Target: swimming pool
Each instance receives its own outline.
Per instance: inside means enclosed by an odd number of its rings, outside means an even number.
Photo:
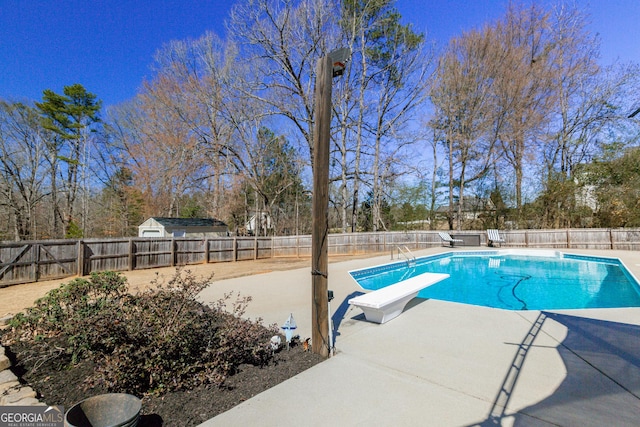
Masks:
[[[376,267],[350,271],[351,275],[363,289],[374,290],[426,272],[450,274],[450,278],[429,287],[419,293],[418,297],[513,310],[535,310],[601,308],[640,307],[640,284],[619,259],[568,254],[555,251],[514,250],[450,252],[416,259],[410,266],[406,260]]]

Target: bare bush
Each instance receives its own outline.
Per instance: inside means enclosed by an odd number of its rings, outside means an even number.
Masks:
[[[89,280],[76,279],[50,292],[24,314],[17,316],[11,323],[11,328],[2,338],[7,345],[17,341],[33,343],[21,357],[59,358],[61,368],[88,359],[96,362],[95,374],[88,380],[90,385],[101,384],[111,391],[141,394],[161,394],[166,391],[190,389],[201,384],[222,385],[227,377],[235,373],[242,364],[264,366],[274,357],[268,341],[278,331],[276,326],[262,327],[261,320],[251,321],[242,317],[251,298],[238,295],[227,308],[233,295],[227,294],[210,307],[198,301],[197,296],[210,282],[211,277],[196,278],[191,272],[178,269],[173,277],[165,283],[155,279],[153,289],[137,295],[127,294],[126,278],[115,272],[94,273]]]

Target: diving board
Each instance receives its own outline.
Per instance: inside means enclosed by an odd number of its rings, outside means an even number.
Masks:
[[[364,312],[365,316],[368,321],[382,324],[400,315],[403,311],[407,303],[412,299],[423,289],[448,278],[450,274],[434,273],[424,273],[419,275],[396,283],[391,285],[348,300],[349,304],[360,308]]]

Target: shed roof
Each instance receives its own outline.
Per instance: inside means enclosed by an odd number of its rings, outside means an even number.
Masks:
[[[178,226],[185,227],[206,227],[227,226],[225,223],[217,219],[211,218],[181,218],[159,217],[151,217],[160,224],[166,227],[174,227]]]

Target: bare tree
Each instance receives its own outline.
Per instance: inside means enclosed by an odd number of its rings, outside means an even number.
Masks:
[[[555,43],[551,36],[552,29],[549,23],[548,14],[534,5],[526,9],[511,4],[505,17],[497,22],[492,33],[495,36],[493,62],[500,65],[500,71],[488,77],[494,80],[493,90],[496,101],[496,121],[495,126],[500,142],[500,156],[512,168],[515,178],[515,204],[520,216],[523,202],[522,191],[526,158],[531,162],[535,159],[536,141],[549,118],[549,110],[554,101],[553,94],[551,64]]]
[[[37,206],[42,203],[46,193],[45,178],[48,173],[48,166],[44,160],[46,150],[42,136],[38,113],[33,109],[21,103],[9,103],[2,101],[0,107],[0,189],[1,199],[0,203],[6,207],[9,217],[4,219],[3,223],[12,225],[12,238],[16,240],[35,239],[45,234],[46,230],[38,230],[42,223],[37,217]]]
[[[130,160],[130,168],[134,175],[134,181],[143,193],[148,215],[178,216],[180,210],[179,201],[181,196],[197,187],[197,183],[207,174],[205,162],[197,149],[198,139],[179,116],[190,110],[182,104],[181,93],[176,83],[164,75],[152,82],[145,84],[144,89],[135,102],[129,105],[127,121],[135,130],[127,135],[128,137],[121,142]]]
[[[350,221],[352,232],[357,232],[360,191],[363,179],[363,170],[366,170],[363,160],[366,132],[366,119],[371,113],[371,107],[367,102],[367,93],[373,78],[370,71],[369,58],[366,52],[373,42],[371,35],[379,24],[377,16],[383,13],[387,2],[362,3],[351,1],[343,1],[340,22],[347,45],[352,53],[352,59],[344,77],[344,84],[339,85],[337,115],[340,125],[340,131],[337,142],[339,153],[338,163],[340,167],[340,200],[342,231],[346,232]],[[351,182],[351,191],[349,191],[349,182]]]
[[[481,31],[475,30],[465,33],[461,37],[452,39],[439,61],[430,95],[435,111],[431,124],[438,130],[437,134],[444,137],[443,144],[449,163],[448,171],[449,179],[449,228],[454,229],[454,197],[456,190],[458,195],[457,228],[461,228],[462,209],[464,202],[464,189],[467,184],[481,178],[491,167],[494,157],[494,148],[496,144],[496,118],[493,114],[495,107],[493,100],[493,81],[490,77],[496,74],[492,67],[498,66],[493,61],[493,43],[495,39],[491,28],[486,27]]]
[[[423,102],[424,88],[428,82],[427,70],[430,64],[431,56],[424,47],[424,37],[414,32],[411,26],[400,24],[400,16],[392,1],[385,0],[365,3],[348,0],[342,3],[341,26],[346,42],[354,54],[343,83],[339,85],[339,94],[336,108],[341,130],[337,138],[340,188],[342,229],[346,232],[347,222],[351,221],[351,231],[355,231],[358,223],[359,196],[361,186],[368,185],[373,191],[373,205],[374,229],[382,224],[379,212],[379,202],[384,191],[382,184],[386,178],[382,172],[384,164],[398,166],[403,147],[413,140],[404,130],[414,111]],[[394,162],[387,162],[384,155],[394,156]],[[349,219],[346,211],[351,204],[351,214]],[[350,179],[352,192],[348,193]],[[396,174],[399,168],[393,168]]]
[[[233,134],[236,126],[233,115],[235,99],[234,87],[242,86],[247,68],[240,65],[234,43],[222,41],[216,34],[208,32],[198,39],[172,42],[156,53],[155,67],[158,77],[170,80],[181,93],[181,102],[175,104],[177,117],[197,138],[197,150],[210,164],[211,175],[207,181],[212,183],[211,202],[207,209],[213,216],[218,216],[222,213],[223,197],[226,185],[225,176],[232,172],[233,158],[237,155],[233,140]]]
[[[244,60],[252,65],[254,79],[244,81],[248,86],[237,88],[247,95],[258,100],[266,107],[270,114],[284,117],[291,122],[308,147],[310,164],[313,165],[313,127],[314,117],[313,84],[317,59],[336,46],[337,35],[336,31],[337,15],[335,3],[327,0],[306,0],[297,2],[290,0],[251,0],[238,3],[232,10],[228,32],[241,49]]]
[[[425,89],[429,81],[428,70],[430,63],[429,54],[422,47],[422,37],[414,33],[408,27],[394,26],[384,35],[388,42],[385,53],[381,53],[385,62],[376,75],[376,101],[374,136],[373,197],[374,201],[373,210],[374,232],[378,224],[383,225],[380,213],[381,194],[385,191],[381,187],[381,183],[388,179],[393,179],[393,175],[399,173],[400,153],[416,141],[407,134],[403,134],[417,107],[421,106],[424,100]],[[381,167],[386,164],[385,173],[381,173]]]
[[[602,148],[603,133],[616,134],[615,127],[620,128],[628,123],[627,114],[638,87],[638,65],[617,64],[604,69],[598,64],[599,54],[599,39],[588,32],[586,16],[578,10],[565,7],[560,7],[555,10],[554,41],[558,47],[554,52],[551,65],[556,76],[554,88],[557,98],[553,112],[556,125],[554,133],[550,134],[545,153],[546,164],[550,171],[555,169],[563,179],[571,179],[574,167],[582,162],[591,160]]]
[[[541,139],[545,143],[540,149],[544,167],[540,174],[542,197],[546,201],[541,217],[544,222],[543,226],[554,227],[571,227],[576,220],[583,221],[572,213],[576,211],[576,182],[583,181],[578,172],[583,163],[590,163],[603,152],[617,146],[621,148],[625,146],[625,130],[630,124],[626,116],[637,92],[639,74],[637,65],[616,64],[604,69],[599,64],[599,38],[590,34],[587,28],[588,18],[580,10],[562,5],[553,10],[551,41],[553,48],[549,50],[547,61],[552,75],[551,86],[555,102],[550,105],[551,125]]]

